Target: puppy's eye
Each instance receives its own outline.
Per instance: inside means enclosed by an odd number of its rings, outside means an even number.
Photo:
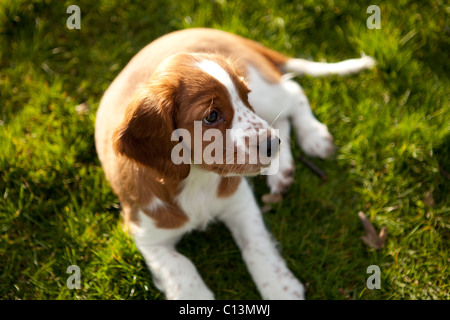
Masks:
[[[216,122],[219,118],[219,114],[217,112],[213,111],[207,116],[203,119],[204,123],[208,124],[212,124]]]

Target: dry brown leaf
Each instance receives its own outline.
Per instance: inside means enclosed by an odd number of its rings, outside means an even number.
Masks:
[[[282,194],[274,194],[268,193],[270,194],[264,194],[261,198],[261,199],[263,203],[278,203],[282,201],[283,199],[283,198]]]
[[[382,228],[379,234],[378,235],[376,231],[372,224],[368,218],[364,213],[360,211],[358,214],[359,218],[360,218],[364,228],[366,232],[366,235],[361,237],[361,238],[365,243],[371,247],[376,249],[380,249],[384,246],[386,239],[387,234],[387,230],[385,226]]]
[[[85,115],[89,113],[89,105],[85,102],[75,107],[75,111],[79,114],[77,115]]]
[[[268,204],[265,204],[261,209],[262,213],[266,213],[270,211],[272,208],[272,206]]]
[[[423,201],[426,206],[429,207],[434,207],[435,203],[435,202],[432,191],[427,191],[425,195],[424,201]]]

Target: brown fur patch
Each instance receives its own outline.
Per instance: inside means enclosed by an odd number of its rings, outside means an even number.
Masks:
[[[179,207],[175,205],[164,205],[154,210],[150,210],[143,208],[143,212],[151,218],[155,220],[156,226],[159,228],[168,229],[179,228],[183,226],[189,219]]]
[[[158,227],[165,228],[177,228],[182,226],[188,221],[188,217],[176,205],[165,205],[151,211],[145,208],[156,197],[165,203],[171,203],[172,199],[179,193],[178,183],[171,180],[166,180],[160,176],[152,169],[134,162],[123,156],[119,156],[118,160],[121,164],[120,166],[119,177],[114,177],[111,181],[111,185],[118,195],[121,203],[125,227],[127,228],[130,223],[139,224],[138,210],[140,209],[146,214],[153,219]]]
[[[233,195],[239,186],[242,179],[241,177],[234,176],[232,177],[222,177],[217,190],[217,196],[220,197],[224,198]]]
[[[150,82],[144,87],[136,92],[126,109],[125,116],[121,124],[115,131],[113,137],[114,149],[116,153],[124,155],[130,159],[143,165],[154,169],[164,177],[176,180],[183,180],[189,173],[191,167],[187,164],[176,165],[171,160],[171,154],[172,148],[176,145],[171,140],[171,135],[175,127],[173,120],[173,116],[175,112],[174,100],[175,90],[175,84],[170,82],[168,79],[163,80],[158,78]]]

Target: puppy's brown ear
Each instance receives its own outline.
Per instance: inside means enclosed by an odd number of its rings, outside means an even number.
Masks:
[[[179,180],[186,178],[190,170],[190,164],[174,164],[171,158],[171,153],[172,149],[178,142],[171,141],[171,135],[175,128],[174,120],[175,106],[174,102],[175,96],[175,90],[167,84],[159,83],[151,83],[136,92],[133,97],[126,110],[124,120],[114,132],[113,140],[115,152],[126,156],[143,165],[153,168],[160,175],[165,178],[169,178]]]

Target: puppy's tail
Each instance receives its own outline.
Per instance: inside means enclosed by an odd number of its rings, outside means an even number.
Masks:
[[[245,42],[247,46],[251,48],[263,56],[278,69],[283,73],[298,75],[308,75],[316,77],[331,75],[344,75],[358,72],[363,70],[372,68],[376,64],[373,58],[362,53],[360,58],[354,59],[350,59],[334,63],[315,62],[297,58],[290,58],[278,52],[268,48],[257,42],[244,38],[240,39]]]
[[[350,59],[334,63],[316,62],[295,58],[289,59],[279,68],[285,73],[293,73],[296,75],[309,75],[315,77],[331,75],[345,75],[355,73],[365,69],[369,69],[375,66],[375,61],[372,57],[362,54],[361,58],[354,59]]]

